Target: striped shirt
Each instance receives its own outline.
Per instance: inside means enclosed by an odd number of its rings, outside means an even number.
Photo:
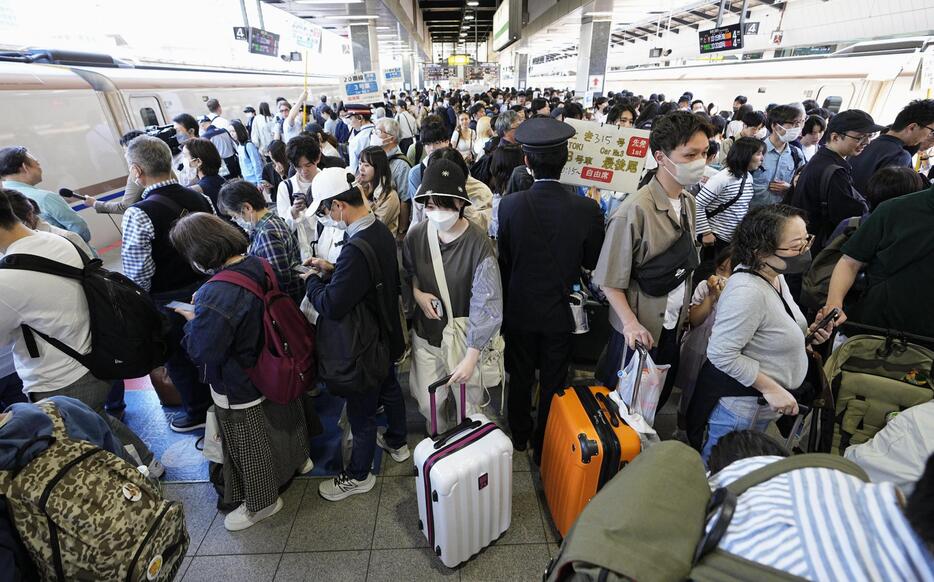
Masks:
[[[718,239],[729,242],[732,238],[734,231],[748,211],[750,201],[754,192],[752,175],[747,172],[742,196],[734,203],[724,210],[709,219],[707,213],[730,201],[738,194],[743,180],[734,176],[730,173],[729,169],[723,169],[704,184],[696,196],[696,226],[698,235],[713,232]]]
[[[806,468],[786,473],[749,489],[739,498],[735,514],[719,546],[723,550],[746,559],[810,580],[834,582],[843,581],[934,581],[934,559],[903,515],[894,485],[890,483],[870,484],[841,472],[823,468]],[[734,462],[710,478],[712,489],[727,485],[744,475],[779,459],[781,457],[754,457]]]

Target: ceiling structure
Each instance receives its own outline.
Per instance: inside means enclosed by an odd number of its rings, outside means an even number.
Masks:
[[[433,43],[443,43],[474,42],[474,38],[481,43],[485,42],[492,30],[493,15],[496,9],[496,0],[420,0],[419,5]]]

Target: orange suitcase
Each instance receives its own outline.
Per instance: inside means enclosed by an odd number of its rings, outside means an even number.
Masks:
[[[555,524],[561,535],[565,536],[584,507],[606,482],[641,451],[641,442],[637,432],[624,422],[615,403],[607,397],[611,390],[602,386],[576,385],[561,390],[554,395],[546,426],[540,470],[549,509]]]

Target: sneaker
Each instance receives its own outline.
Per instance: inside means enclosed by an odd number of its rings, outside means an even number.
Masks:
[[[255,513],[247,511],[245,504],[242,504],[225,516],[224,525],[228,531],[238,531],[246,529],[252,526],[262,520],[272,516],[281,510],[284,504],[281,498],[277,498],[275,503]]]
[[[370,491],[374,486],[376,482],[376,477],[369,472],[364,480],[358,480],[349,477],[346,473],[342,473],[334,478],[321,482],[319,486],[319,494],[324,498],[330,501],[337,501],[342,500],[352,495],[365,493]]]
[[[203,416],[197,418],[186,414],[180,414],[173,418],[170,424],[170,428],[172,431],[181,433],[188,432],[203,428],[205,427],[205,417]]]
[[[408,445],[404,444],[400,447],[395,449],[389,446],[385,441],[384,434],[378,432],[376,438],[376,442],[378,446],[388,452],[393,459],[395,461],[400,463],[405,461],[410,458],[410,451]]]
[[[159,460],[154,458],[147,467],[148,471],[148,476],[153,479],[158,479],[162,477],[165,472],[165,468],[163,464]]]
[[[314,463],[309,457],[297,471],[296,475],[304,475],[311,472],[314,468]]]

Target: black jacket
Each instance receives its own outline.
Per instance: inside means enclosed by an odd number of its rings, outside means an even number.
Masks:
[[[604,221],[599,206],[592,200],[569,193],[560,183],[549,181],[538,181],[528,190],[511,194],[503,198],[499,206],[498,250],[505,298],[504,327],[507,331],[555,333],[572,332],[573,320],[568,303],[568,294],[574,284],[580,281],[581,268],[593,269],[596,265],[604,238]]]

